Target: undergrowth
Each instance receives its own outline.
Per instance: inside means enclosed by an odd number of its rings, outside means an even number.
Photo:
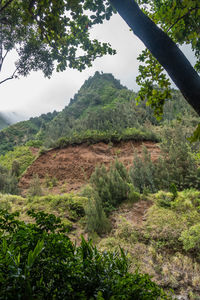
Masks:
[[[177,192],[175,199],[173,193],[161,191],[155,194],[149,194],[145,197],[148,202],[153,204],[146,212],[143,223],[138,225],[134,222],[134,218],[128,218],[128,211],[134,210],[134,206],[127,205],[127,209],[119,209],[118,213],[113,215],[115,219],[115,225],[110,234],[100,240],[98,244],[99,249],[104,250],[117,249],[121,244],[127,252],[131,262],[131,271],[137,270],[150,274],[159,285],[166,289],[170,287],[174,289],[176,295],[187,297],[192,300],[199,300],[200,283],[200,258],[199,254],[200,248],[200,209],[200,192],[194,189],[188,189],[181,192]]]
[[[128,273],[128,261],[122,249],[121,254],[116,252],[99,252],[90,242],[86,242],[83,238],[80,247],[75,246],[65,234],[65,226],[53,215],[49,215],[43,212],[37,213],[33,211],[28,212],[29,216],[36,222],[27,224],[16,219],[17,214],[10,214],[6,211],[0,210],[0,263],[1,267],[0,272],[0,299],[41,299],[100,299],[138,299],[156,299],[160,297],[163,299],[171,299],[155,283],[151,281],[148,275],[143,275],[137,272],[133,273]]]

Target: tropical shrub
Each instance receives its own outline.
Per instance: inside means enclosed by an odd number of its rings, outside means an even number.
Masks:
[[[29,209],[33,209],[42,211],[43,210],[47,212],[55,212],[57,216],[58,215],[69,224],[70,227],[72,227],[70,220],[74,222],[78,221],[79,220],[83,217],[85,216],[85,206],[87,205],[88,199],[85,197],[81,197],[75,194],[71,193],[67,194],[57,195],[49,195],[39,196],[29,197],[27,203],[27,208]]]
[[[135,299],[139,300],[148,299],[171,299],[155,283],[151,281],[148,275],[144,275],[137,273],[132,274],[128,273],[128,263],[123,251],[121,249],[121,254],[109,252],[100,253],[90,242],[86,242],[83,238],[80,246],[78,247],[73,244],[65,234],[65,227],[61,224],[60,219],[52,215],[30,211],[29,215],[35,219],[35,222],[27,224],[16,219],[17,213],[13,214],[1,210],[0,213],[0,280],[0,299],[36,299],[40,300],[45,299],[83,299],[124,299],[131,300]]]
[[[199,255],[200,247],[200,223],[192,226],[187,230],[183,231],[180,238],[178,239],[183,242],[183,247],[186,251],[191,250],[195,251],[195,253]]]
[[[14,176],[19,177],[20,173],[20,164],[17,160],[13,160],[11,170],[11,174]]]
[[[29,140],[26,144],[26,146],[37,148],[39,148],[43,145],[43,141],[41,140],[37,140],[39,139],[35,140]]]
[[[157,243],[161,244],[165,247],[184,252],[189,251],[197,254],[199,250],[199,232],[200,216],[199,212],[200,206],[200,192],[193,189],[177,192],[175,200],[172,193],[161,191],[153,195],[148,196],[149,199],[153,200],[154,204],[150,209],[149,207],[146,217],[145,226],[145,230],[144,230],[146,238],[157,241]]]
[[[191,189],[187,189],[183,191],[178,193],[176,197],[171,206],[172,206],[172,208],[180,213],[184,212],[186,213],[193,210],[199,212],[200,206],[200,192],[199,190]]]
[[[45,176],[45,185],[46,187],[51,189],[52,188],[56,186],[57,186],[57,182],[58,184],[57,179],[56,177],[50,177],[47,173]]]
[[[179,238],[182,232],[188,228],[186,220],[185,215],[179,213],[168,208],[155,205],[153,205],[148,211],[146,220],[145,225],[145,236],[150,239],[158,242],[163,244],[166,248],[181,249],[181,243],[179,242]]]

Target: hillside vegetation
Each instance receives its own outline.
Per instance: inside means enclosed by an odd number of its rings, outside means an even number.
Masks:
[[[108,252],[113,251],[120,252],[120,246],[128,253],[128,268],[134,275],[137,270],[142,273],[147,273],[152,276],[154,281],[166,290],[173,288],[176,295],[181,295],[193,299],[199,299],[200,286],[199,284],[200,280],[199,276],[200,272],[199,243],[200,236],[199,227],[200,222],[199,211],[200,195],[199,191],[191,190],[186,190],[177,193],[175,198],[173,193],[161,192],[156,194],[142,195],[136,194],[127,200],[124,200],[117,210],[111,213],[109,218],[101,214],[101,208],[90,203],[93,200],[84,196],[72,194],[37,196],[25,198],[17,196],[0,195],[1,203],[0,208],[6,209],[12,212],[21,211],[20,219],[26,223],[31,221],[31,217],[35,214],[27,214],[33,209],[37,212],[45,211],[47,213],[52,213],[61,218],[71,240],[80,244],[80,234],[92,237],[98,250]],[[45,230],[52,228],[54,220],[51,215],[47,224],[44,220],[45,215],[41,213],[38,217],[38,225]],[[29,280],[34,284],[34,277],[37,271],[37,267],[40,262],[40,257],[44,259],[44,254],[38,253],[38,257],[36,261],[30,269],[32,275]],[[35,249],[30,245],[37,245],[37,238],[34,244],[31,236],[30,243],[25,252]],[[15,288],[19,289],[22,284],[20,274],[16,278],[18,284]],[[22,225],[20,225],[21,229],[21,233],[16,231],[15,235],[19,234],[18,243],[22,240]],[[97,219],[93,220],[90,213],[91,207],[96,215]],[[15,258],[19,254],[20,248],[15,251],[11,250]],[[25,266],[21,259],[19,266],[25,272]],[[147,299],[142,297],[136,298],[127,297],[127,299]],[[27,235],[26,233],[24,242],[27,246]],[[144,286],[139,285],[141,290],[145,291]],[[109,299],[103,291],[104,299]],[[149,289],[149,299],[157,299],[153,297],[151,298]],[[97,228],[102,230],[97,235]],[[11,239],[8,245],[12,248]],[[25,260],[27,256],[23,256]]]
[[[13,150],[15,146],[23,145],[27,142],[33,139],[38,141],[36,142],[38,143],[35,142],[37,146],[41,146],[42,142],[42,140],[41,131],[44,126],[58,114],[55,111],[52,113],[43,114],[39,117],[30,118],[28,121],[22,121],[12,125],[0,131],[0,142],[1,140],[0,149],[0,155],[4,154],[9,151]]]
[[[135,101],[136,94],[120,84],[111,74],[96,74],[88,79],[63,111],[46,115],[13,125],[1,131],[0,160],[0,230],[1,242],[0,264],[4,266],[0,274],[4,284],[0,287],[0,297],[6,295],[7,299],[17,293],[23,299],[39,298],[58,299],[142,299],[173,299],[172,288],[177,297],[181,296],[191,300],[198,300],[200,292],[200,253],[200,172],[199,143],[190,143],[188,139],[199,122],[198,117],[176,90],[172,91],[173,99],[167,101],[162,120],[157,120],[153,115],[152,110],[143,103],[137,105]],[[86,242],[87,238],[92,238],[94,246]],[[48,277],[43,276],[48,268]],[[126,256],[121,247],[127,251]],[[79,246],[74,245],[69,238]]]
[[[136,139],[145,140],[159,140],[158,136],[156,137],[152,126],[156,128],[161,125],[168,123],[175,119],[179,120],[188,127],[192,127],[191,133],[199,119],[196,114],[183,98],[178,91],[173,90],[173,99],[167,101],[165,105],[163,118],[161,123],[153,116],[153,112],[150,107],[146,107],[144,103],[137,105],[135,101],[137,94],[121,85],[119,81],[114,78],[112,74],[101,74],[97,71],[94,76],[85,81],[85,82],[78,92],[66,107],[60,112],[48,113],[36,118],[32,118],[28,121],[20,122],[5,129],[0,132],[0,138],[1,142],[0,149],[0,154],[4,154],[8,151],[13,150],[15,146],[22,145],[29,141],[28,145],[39,147],[42,145],[47,148],[57,146],[57,140],[61,138],[66,138],[66,145],[75,142],[83,140],[83,142],[90,137],[99,141],[102,137],[109,141],[113,137],[117,136],[117,139],[124,136],[129,130],[136,133]],[[135,138],[130,131],[133,139]]]
[[[152,129],[150,125],[157,126],[171,121],[175,119],[184,119],[184,116],[190,117],[190,121],[193,127],[199,122],[196,114],[193,110],[182,97],[178,91],[173,90],[173,99],[168,101],[165,106],[163,118],[161,123],[153,116],[153,112],[150,107],[146,107],[144,102],[138,105],[135,101],[137,94],[134,92],[121,85],[119,81],[114,78],[112,74],[101,74],[96,72],[94,76],[85,81],[82,87],[70,102],[68,106],[53,119],[46,127],[44,131],[44,144],[47,146],[54,145],[55,141],[62,137],[69,139],[73,139],[73,136],[78,133],[80,138],[82,134],[84,135],[86,131],[95,131],[110,135],[115,133],[123,135],[122,133],[125,129],[132,128],[150,133],[152,133]]]

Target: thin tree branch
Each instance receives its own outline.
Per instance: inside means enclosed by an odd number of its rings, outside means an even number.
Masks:
[[[7,81],[15,78],[15,75],[18,70],[18,68],[16,68],[16,69],[11,76],[4,79],[5,80],[0,81],[0,85],[1,84]]]
[[[9,51],[8,49],[2,59],[2,63],[3,63],[6,57],[9,52]]]
[[[9,0],[7,3],[6,2],[4,6],[0,8],[0,13],[10,4],[12,4],[10,3],[14,1],[13,0]]]
[[[4,56],[1,57],[0,68],[0,72],[1,72],[4,61],[9,51],[7,50]]]

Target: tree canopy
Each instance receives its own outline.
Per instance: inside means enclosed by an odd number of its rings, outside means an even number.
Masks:
[[[63,71],[68,67],[77,69],[81,71],[91,64],[94,59],[108,53],[113,55],[115,52],[108,44],[99,42],[96,39],[91,41],[88,29],[98,23],[102,23],[105,18],[109,19],[112,12],[111,6],[101,4],[102,1],[98,1],[58,0],[60,1],[48,0],[43,1],[33,0],[22,1],[14,0],[3,1],[0,4],[0,72],[7,54],[14,49],[17,51],[19,58],[16,62],[16,68],[13,73],[9,78],[5,78],[1,83],[16,76],[27,76],[31,70],[35,71],[42,70],[45,76],[50,77],[54,69],[58,71]]]
[[[145,66],[140,66],[140,74],[137,81],[141,88],[139,96],[140,100],[147,97],[149,102],[158,114],[162,113],[163,105],[166,99],[170,97],[169,80],[164,72],[165,69],[186,99],[200,115],[200,78],[198,74],[200,70],[200,39],[199,35],[200,21],[200,6],[198,0],[110,0],[67,0],[47,0],[43,1],[33,0],[22,1],[16,0],[1,0],[0,6],[1,45],[0,50],[0,70],[9,51],[16,49],[19,55],[19,59],[16,63],[16,69],[10,77],[5,79],[0,83],[19,75],[27,76],[31,70],[42,70],[45,76],[50,76],[55,68],[59,71],[63,71],[68,67],[83,70],[86,66],[90,66],[93,60],[102,55],[116,53],[109,44],[90,39],[89,30],[94,24],[102,23],[105,19],[109,20],[114,10],[118,12],[134,32],[142,41],[148,49],[139,56],[139,60],[145,63]],[[178,47],[185,43],[191,45],[196,57],[196,63],[194,69]]]

